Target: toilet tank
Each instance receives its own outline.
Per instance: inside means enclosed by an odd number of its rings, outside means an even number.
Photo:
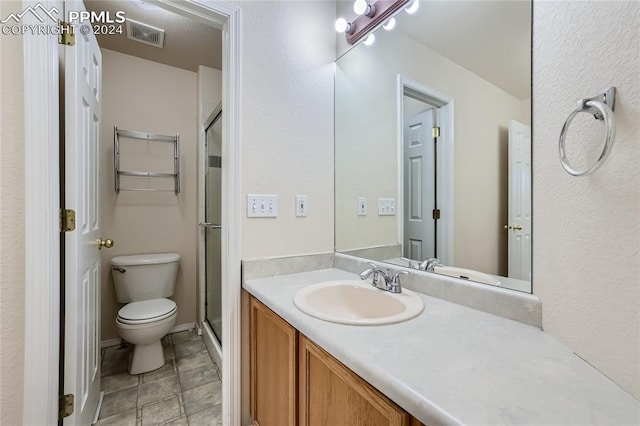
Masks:
[[[117,301],[121,303],[127,303],[171,296],[174,294],[180,255],[176,253],[158,253],[152,254],[123,255],[112,258],[110,262],[113,276]]]

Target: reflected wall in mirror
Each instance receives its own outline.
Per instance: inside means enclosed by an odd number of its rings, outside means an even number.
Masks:
[[[531,2],[524,1],[422,1],[418,12],[412,15],[401,12],[396,16],[397,24],[393,31],[377,30],[374,45],[356,45],[336,61],[335,106],[336,251],[527,292],[531,292],[531,152],[530,148],[531,102]]]

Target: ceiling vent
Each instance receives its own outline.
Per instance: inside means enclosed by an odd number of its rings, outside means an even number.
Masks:
[[[165,30],[158,28],[127,18],[126,20],[127,36],[129,39],[157,47],[162,49],[164,42]]]

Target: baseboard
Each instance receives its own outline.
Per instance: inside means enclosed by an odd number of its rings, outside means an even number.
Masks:
[[[195,328],[195,323],[193,323],[195,322],[177,325],[173,327],[169,333],[170,334],[193,329]]]
[[[101,341],[101,347],[102,349],[110,347],[117,346],[121,344],[121,338],[117,337],[119,338],[116,338],[104,340]]]
[[[195,323],[190,323],[182,324],[174,326],[169,333],[170,334],[193,329],[195,328]],[[101,348],[105,348],[110,347],[117,346],[121,344],[122,339],[118,337],[118,338],[107,339],[101,341]]]

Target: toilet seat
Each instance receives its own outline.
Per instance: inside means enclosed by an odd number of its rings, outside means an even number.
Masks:
[[[175,314],[177,310],[176,303],[172,300],[164,298],[160,298],[130,303],[121,308],[118,313],[117,321],[123,324],[135,325],[140,324],[146,324],[163,320]]]

